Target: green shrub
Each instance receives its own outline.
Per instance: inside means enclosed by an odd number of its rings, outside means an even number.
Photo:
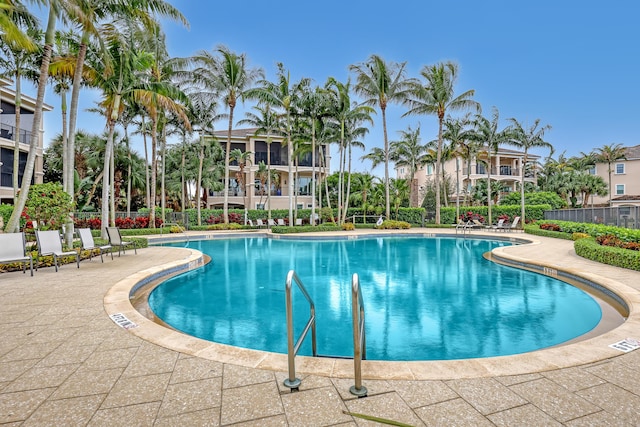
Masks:
[[[574,241],[574,249],[579,256],[602,263],[619,267],[640,271],[640,251],[629,250],[615,247],[603,246],[597,243],[594,238],[585,238]]]
[[[376,228],[381,229],[409,229],[412,227],[411,226],[408,222],[402,221],[389,220],[385,220],[380,226],[376,226]]]
[[[584,233],[595,238],[606,235],[611,235],[626,242],[640,242],[640,230],[601,224],[581,223],[569,221],[551,220],[544,220],[545,224],[554,224],[560,227],[561,232],[572,234],[577,232],[580,233]],[[543,223],[541,220],[538,224]]]
[[[317,226],[307,225],[291,227],[287,226],[276,226],[271,228],[271,232],[274,234],[291,234],[296,233],[317,232],[340,231],[342,230],[340,226],[329,223],[330,224],[322,224]]]
[[[567,233],[560,231],[553,231],[549,230],[541,229],[538,224],[529,224],[524,226],[524,231],[529,234],[547,237],[564,239],[567,240],[572,240],[572,233]]]
[[[577,232],[572,234],[572,238],[574,241],[585,238],[589,238],[590,237],[588,234],[584,233],[581,233]]]
[[[345,231],[350,231],[355,230],[355,225],[352,223],[346,223],[342,224],[342,229]]]
[[[566,201],[561,198],[556,192],[546,192],[542,191],[540,192],[532,192],[534,193],[525,192],[525,206],[530,205],[550,205],[552,209],[560,209],[566,207]],[[521,196],[520,191],[516,192],[511,192],[505,196],[502,197],[500,201],[500,205],[516,205],[520,206]]]

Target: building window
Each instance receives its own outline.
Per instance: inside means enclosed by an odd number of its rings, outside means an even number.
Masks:
[[[594,166],[596,165],[592,166],[588,169],[588,173],[591,175],[596,175],[596,166]]]
[[[427,165],[426,166],[426,175],[433,175],[433,169],[434,171],[433,165],[429,164]]]
[[[624,174],[625,172],[625,167],[624,163],[619,163],[615,165],[617,166],[616,167],[615,172],[617,174]]]
[[[264,210],[265,208],[265,204],[256,204],[256,209],[259,210]]]
[[[303,204],[300,204],[300,203],[296,205],[297,207],[295,208],[299,209],[303,209],[304,208]]]
[[[616,195],[624,195],[625,193],[625,185],[623,184],[617,184],[615,189]]]

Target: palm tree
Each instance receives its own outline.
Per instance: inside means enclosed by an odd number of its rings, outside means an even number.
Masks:
[[[54,41],[56,20],[58,19],[58,13],[61,7],[67,5],[61,0],[48,0],[49,11],[47,25],[44,38],[44,45],[42,52],[34,113],[32,125],[32,135],[22,181],[21,189],[16,202],[14,202],[14,208],[11,216],[7,222],[5,229],[6,232],[13,232],[18,231],[20,218],[25,206],[34,169],[39,140],[39,133],[41,125],[45,91],[47,85],[49,65]],[[3,24],[3,28],[9,28],[10,34],[17,35],[13,32],[14,28],[7,26],[4,13],[0,20]]]
[[[229,109],[227,139],[225,153],[225,166],[223,215],[225,224],[229,223],[228,212],[228,204],[230,177],[230,167],[231,137],[233,126],[233,115],[238,99],[244,99],[247,91],[252,87],[257,80],[263,77],[263,71],[259,68],[248,68],[245,54],[239,55],[231,51],[225,46],[219,46],[214,53],[201,51],[191,59],[200,71],[199,76],[194,73],[195,83],[216,90],[224,100],[224,102]],[[221,56],[216,58],[215,54]]]
[[[294,84],[291,83],[290,74],[284,67],[283,63],[277,63],[278,73],[277,71],[276,82],[272,82],[264,79],[258,82],[258,87],[248,90],[246,93],[247,98],[256,99],[262,104],[270,106],[279,110],[283,121],[280,131],[286,138],[288,154],[288,182],[289,212],[289,223],[292,224],[294,220],[294,173],[293,168],[294,158],[293,135],[293,124],[292,117],[297,106],[303,88],[309,84],[309,79],[304,78]]]
[[[28,22],[33,22],[35,19],[31,13],[18,1],[4,0],[0,5],[0,33],[2,33],[2,39],[5,44],[10,44],[16,48],[33,52],[35,52],[38,48],[37,44],[27,33],[23,32],[23,25]]]
[[[351,84],[349,79],[346,83],[341,83],[331,76],[324,85],[331,99],[332,108],[331,119],[338,125],[339,153],[338,205],[338,216],[341,223],[345,221],[349,198],[351,173],[351,152],[353,146],[365,146],[361,143],[356,139],[367,134],[369,130],[361,125],[366,122],[373,124],[373,120],[371,116],[375,111],[372,107],[365,105],[360,105],[350,99]],[[345,165],[347,161],[348,156],[348,165],[349,181],[346,185],[346,195],[344,189],[345,185],[344,181]]]
[[[249,151],[244,152],[239,149],[234,149],[229,153],[230,161],[237,161],[238,165],[238,170],[235,175],[236,175],[236,180],[241,191],[243,196],[243,200],[245,212],[247,208],[246,201],[246,196],[247,188],[245,184],[246,181],[245,176],[245,168],[251,164],[251,152]]]
[[[271,109],[270,104],[266,103],[263,105],[254,106],[253,109],[259,113],[259,114],[249,112],[245,113],[246,118],[242,120],[238,121],[237,125],[241,125],[248,124],[256,128],[255,135],[266,135],[267,155],[266,171],[264,175],[266,178],[266,187],[268,191],[266,203],[268,211],[268,218],[271,219],[271,207],[270,203],[271,189],[271,153],[272,135],[279,132],[281,125],[280,121],[276,113]],[[262,204],[262,197],[259,203]]]
[[[443,138],[451,142],[455,149],[456,156],[460,157],[466,161],[466,168],[467,174],[466,183],[468,187],[471,181],[470,177],[471,173],[471,162],[475,157],[479,147],[478,141],[474,141],[473,133],[473,129],[471,128],[472,122],[468,114],[462,118],[456,119],[449,117],[445,120],[444,125]],[[469,192],[465,188],[464,195],[464,204],[467,205],[467,197]],[[457,185],[456,193],[458,202],[459,199],[459,186]],[[456,160],[456,168],[458,167],[457,158]]]
[[[598,162],[606,163],[608,168],[608,175],[609,197],[609,206],[611,206],[612,192],[612,182],[611,177],[612,171],[611,164],[619,160],[626,160],[626,150],[623,145],[618,143],[619,144],[611,144],[595,149],[594,153],[595,157]]]
[[[363,214],[363,222],[366,223],[366,216],[368,208],[368,198],[370,194],[372,194],[376,177],[368,173],[362,174],[354,174],[354,187],[359,189],[351,195],[355,203],[359,202],[362,208]]]
[[[409,170],[408,174],[409,202],[409,206],[418,206],[420,203],[414,203],[417,196],[414,192],[414,187],[413,183],[418,170],[424,163],[424,156],[427,151],[427,146],[420,143],[420,128],[419,126],[414,130],[409,126],[406,131],[399,131],[401,139],[390,143],[390,159],[394,161],[396,166],[406,166]]]
[[[478,142],[484,145],[486,151],[487,187],[488,222],[492,224],[492,205],[494,193],[491,188],[491,181],[492,159],[493,154],[497,153],[500,144],[506,142],[510,137],[509,129],[504,129],[498,132],[499,120],[499,113],[497,108],[493,107],[491,120],[479,115],[478,115],[474,121],[475,128],[473,134],[473,138]]]
[[[20,44],[11,39],[7,40],[6,37],[0,37],[0,51],[3,55],[0,58],[0,67],[3,71],[0,75],[12,79],[15,83],[15,130],[13,133],[15,143],[14,147],[13,168],[13,198],[15,203],[19,186],[19,173],[20,133],[22,96],[21,85],[23,77],[31,81],[37,81],[37,66],[35,62],[37,55],[34,55],[33,49],[26,49]],[[35,19],[30,15],[26,15],[26,29],[25,34],[32,40],[37,40],[41,34],[35,27]],[[38,137],[33,134],[32,137]]]
[[[316,188],[317,184],[316,165],[316,142],[319,127],[322,127],[321,120],[329,115],[329,98],[327,92],[318,87],[314,89],[306,87],[302,94],[300,101],[300,109],[299,114],[310,121],[311,125],[310,134],[311,140],[312,173],[311,180],[312,206],[311,215],[315,219],[316,205]],[[312,225],[315,225],[315,221],[312,221]]]
[[[355,92],[365,98],[364,103],[372,106],[377,105],[380,109],[382,117],[383,126],[385,177],[385,201],[386,216],[390,217],[389,166],[389,145],[386,120],[386,110],[388,103],[396,102],[401,103],[405,102],[407,95],[407,89],[411,81],[405,78],[405,72],[406,62],[401,63],[385,62],[383,58],[375,54],[370,56],[366,62],[350,66],[350,70],[356,74],[356,81]]]
[[[548,142],[544,140],[544,135],[546,131],[551,129],[551,125],[546,125],[539,128],[540,123],[540,119],[536,119],[531,127],[525,129],[521,123],[514,118],[510,118],[511,126],[510,132],[511,136],[505,143],[515,146],[523,151],[523,155],[521,167],[521,183],[520,187],[521,199],[521,224],[525,224],[525,208],[524,195],[525,171],[528,160],[528,153],[531,148],[548,148],[553,151],[552,145]]]
[[[454,97],[454,87],[458,72],[458,66],[451,62],[436,64],[432,66],[424,66],[420,73],[426,83],[415,82],[411,83],[411,95],[404,101],[410,108],[403,116],[412,115],[436,115],[438,119],[438,137],[435,180],[436,194],[436,207],[435,220],[436,224],[440,224],[440,194],[439,175],[442,165],[443,123],[447,111],[459,111],[473,108],[480,112],[480,104],[471,99],[476,91],[470,90]]]

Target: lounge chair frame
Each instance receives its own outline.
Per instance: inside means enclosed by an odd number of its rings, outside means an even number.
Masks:
[[[106,227],[108,238],[111,246],[118,247],[118,256],[121,257],[121,252],[126,254],[126,247],[133,246],[135,255],[137,252],[137,246],[135,241],[124,241],[121,236],[120,231],[118,227]]]
[[[79,268],[79,263],[80,259],[79,255],[79,251],[74,250],[68,251],[63,251],[61,236],[59,230],[35,230],[35,233],[37,242],[38,252],[36,262],[36,270],[37,270],[40,256],[52,256],[54,261],[55,271],[58,272],[58,259],[60,258],[72,256],[76,259],[77,268]]]
[[[0,264],[21,263],[23,274],[26,273],[26,266],[29,262],[31,276],[33,276],[33,258],[30,252],[27,251],[26,246],[26,241],[24,232],[18,233],[0,233]]]
[[[91,233],[91,229],[87,228],[77,228],[76,231],[81,241],[81,250],[85,250],[89,251],[89,255],[90,261],[92,260],[93,252],[98,250],[101,258],[101,262],[104,262],[103,257],[104,253],[110,252],[113,261],[113,253],[111,244],[107,245],[96,246],[93,237]]]

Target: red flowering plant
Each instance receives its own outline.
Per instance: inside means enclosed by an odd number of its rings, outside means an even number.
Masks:
[[[466,212],[460,215],[460,219],[464,222],[469,222],[473,220],[477,220],[482,223],[484,223],[485,219],[482,215],[471,211]]]

